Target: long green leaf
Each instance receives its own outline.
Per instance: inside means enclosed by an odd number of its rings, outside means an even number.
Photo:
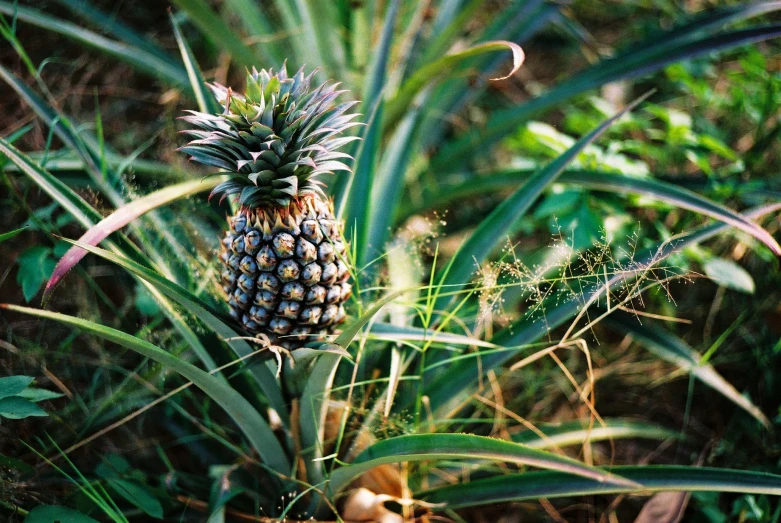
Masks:
[[[355,238],[357,250],[356,263],[360,268],[362,258],[366,249],[364,245],[365,241],[367,213],[370,211],[367,195],[370,194],[378,159],[378,153],[381,143],[381,132],[380,128],[384,103],[383,98],[378,98],[375,104],[371,109],[362,138],[358,145],[352,171],[349,175],[338,179],[334,189],[334,203],[337,217],[345,221],[347,231],[353,232],[347,236]]]
[[[277,68],[282,66],[288,52],[284,42],[276,42],[274,34],[281,31],[274,20],[270,19],[264,10],[265,6],[259,2],[251,0],[227,0],[224,4],[227,10],[231,12],[235,18],[243,24],[249,36],[256,40],[261,40],[260,44],[255,46],[258,52],[264,59],[264,67],[268,68],[272,67]]]
[[[386,439],[373,444],[356,457],[351,463],[334,471],[330,479],[330,487],[333,493],[337,494],[359,476],[378,465],[413,461],[433,461],[447,459],[489,460],[556,470],[568,474],[589,478],[597,483],[623,485],[625,489],[638,486],[620,477],[589,466],[570,458],[530,448],[521,444],[482,436],[467,434],[413,434]]]
[[[153,360],[179,373],[206,393],[211,399],[228,413],[266,465],[281,475],[288,475],[291,470],[290,461],[269,425],[246,399],[223,381],[144,340],[114,329],[82,319],[58,313],[7,304],[1,304],[0,308],[56,321],[118,344]]]
[[[184,88],[188,87],[187,75],[183,68],[177,66],[167,57],[162,57],[145,49],[107,38],[97,33],[88,30],[76,24],[62,20],[32,8],[16,5],[10,2],[0,1],[0,13],[10,16],[14,16],[21,21],[49,31],[55,32],[131,65],[140,71],[155,76],[166,82]]]
[[[108,13],[99,9],[88,0],[56,0],[59,4],[75,13],[89,22],[103,33],[110,35],[131,46],[145,50],[158,56],[162,59],[169,61],[172,66],[176,67],[176,63],[170,58],[165,50],[146,36],[139,33],[134,29],[120,20],[116,13]]]
[[[512,440],[526,445],[532,448],[541,449],[579,445],[589,442],[623,439],[646,439],[661,440],[680,437],[680,432],[657,425],[633,420],[607,418],[603,420],[604,424],[596,424],[591,428],[585,427],[583,421],[577,420],[556,425],[544,425],[536,427],[543,435],[531,430],[526,430],[512,435]]]
[[[388,102],[387,113],[385,125],[389,127],[399,120],[408,109],[417,94],[434,79],[441,75],[451,74],[457,70],[460,63],[482,54],[506,51],[512,51],[513,65],[509,73],[495,79],[504,79],[515,73],[521,66],[525,58],[523,50],[516,43],[505,41],[494,41],[478,44],[468,49],[444,56],[431,63],[425,65],[420,68],[403,84],[394,98]]]
[[[424,392],[429,398],[432,410],[438,415],[445,416],[459,409],[470,396],[475,385],[487,372],[500,366],[517,355],[519,351],[479,351],[474,354],[480,359],[461,360],[451,363],[445,372],[433,379],[426,382]],[[608,291],[616,288],[632,280],[637,271],[622,273],[613,277],[603,285],[596,288],[587,290],[584,296],[562,303],[552,303],[546,311],[545,321],[529,322],[525,319],[498,333],[491,341],[499,345],[510,347],[533,343],[574,317],[587,305]],[[670,255],[680,251],[686,247],[706,240],[728,229],[728,225],[721,222],[693,230],[672,240],[668,240],[638,256],[637,268],[653,267]],[[760,207],[744,214],[754,220],[781,210],[781,203]]]
[[[755,223],[739,213],[694,192],[671,183],[649,178],[641,178],[625,176],[620,174],[586,170],[563,171],[557,179],[558,183],[578,185],[591,189],[613,192],[639,194],[722,221],[750,234],[776,252],[778,244],[769,233]],[[456,185],[446,186],[438,193],[424,197],[426,205],[413,208],[409,207],[402,211],[401,219],[417,213],[425,212],[434,206],[443,207],[471,196],[511,189],[528,180],[534,171],[526,170],[512,170],[472,178]]]
[[[103,218],[95,209],[63,183],[36,164],[12,145],[0,137],[0,152],[8,157],[17,167],[87,230]],[[167,317],[208,368],[213,369],[216,365],[198,336],[162,294],[153,286],[142,280]],[[111,249],[138,260],[148,260],[135,245],[122,235],[118,235],[116,239],[108,244]]]
[[[392,301],[408,291],[408,289],[403,289],[398,291],[390,293],[379,300],[367,311],[360,317],[344,326],[341,333],[335,339],[334,343],[346,349],[361,330],[380,310]]]
[[[639,319],[626,312],[617,311],[605,319],[605,325],[625,335],[629,335],[637,342],[659,357],[690,373],[698,379],[743,409],[769,429],[770,421],[750,399],[742,394],[722,376],[710,364],[701,362],[701,355],[697,352],[681,338],[666,330],[648,324],[647,320],[641,323]]]
[[[170,18],[174,33],[188,77],[192,91],[194,94],[200,111],[206,113],[215,114],[220,112],[221,108],[205,83],[201,70],[190,48],[181,31],[178,23],[172,13],[168,13]]]
[[[470,279],[476,269],[512,232],[526,212],[549,185],[557,180],[558,176],[571,161],[621,117],[642,101],[644,97],[631,104],[580,139],[564,153],[528,178],[518,189],[485,218],[462,244],[453,256],[442,281],[442,286],[452,293],[460,290]],[[444,310],[445,303],[453,297],[439,298],[435,309]]]
[[[0,234],[0,243],[2,242],[10,239],[21,233],[27,229],[27,226],[19,228],[3,233]]]
[[[749,494],[781,495],[781,476],[760,472],[713,468],[666,465],[653,466],[615,466],[610,471],[643,486],[633,488],[598,482],[585,478],[549,471],[503,475],[444,487],[414,494],[415,498],[434,504],[441,503],[448,509],[454,509],[500,503],[537,499],[637,492],[646,494],[665,491],[731,492]]]
[[[391,0],[390,4],[387,9],[380,39],[373,51],[373,55],[365,81],[362,99],[363,104],[368,107],[373,107],[377,100],[382,94],[386,84],[386,78],[392,42],[400,0]]]
[[[221,180],[214,178],[210,180],[195,180],[167,187],[149,194],[121,207],[92,227],[78,239],[80,244],[97,245],[110,235],[146,213],[180,199],[214,188]],[[44,302],[55,287],[61,280],[83,257],[87,253],[81,247],[75,246],[70,248],[57,264],[46,286],[44,293]]]
[[[67,240],[82,250],[90,252],[119,266],[147,282],[160,292],[173,300],[208,326],[216,335],[225,340],[238,358],[248,357],[254,351],[247,341],[243,339],[221,314],[188,290],[171,281],[159,274],[137,263],[122,256],[89,244]],[[266,365],[260,364],[251,364],[247,369],[266,396],[269,403],[277,412],[285,426],[289,426],[289,414],[287,406],[276,378]]]
[[[466,163],[477,146],[484,151],[535,115],[586,91],[613,81],[631,79],[649,74],[677,61],[695,58],[706,54],[781,36],[781,24],[733,31],[712,35],[699,36],[700,27],[695,27],[699,38],[686,40],[683,44],[679,39],[668,40],[664,32],[634,47],[643,51],[630,51],[595,65],[537,98],[519,106],[494,113],[482,129],[471,131],[443,149],[432,162],[431,169],[438,172],[446,172]],[[686,29],[678,29],[676,34],[686,32]]]
[[[241,40],[234,29],[229,26],[221,16],[217,13],[203,0],[172,0],[178,7],[187,13],[192,22],[216,45],[228,51],[234,59],[242,65],[249,68],[257,65],[260,60]]]
[[[379,322],[374,322],[371,326],[369,333],[375,338],[390,341],[423,341],[438,344],[452,345],[473,346],[496,349],[498,346],[490,342],[468,336],[444,332],[438,332],[432,329],[426,329],[418,327],[394,325],[389,323]]]
[[[344,78],[345,59],[342,47],[337,44],[335,29],[338,29],[332,2],[324,2],[317,0],[291,0],[302,26],[296,28],[298,33],[297,38],[304,44],[303,53],[300,57],[308,60],[316,65],[325,68],[330,78]]]
[[[323,352],[318,358],[308,379],[301,397],[300,427],[302,446],[302,456],[304,460],[307,473],[307,478],[310,484],[319,485],[325,480],[325,464],[323,460],[323,447],[325,443],[325,424],[329,406],[328,402],[334,378],[342,356],[332,352]]]
[[[372,187],[370,202],[370,211],[367,217],[366,258],[371,259],[382,253],[390,233],[390,229],[394,222],[395,214],[398,210],[404,188],[404,177],[409,164],[417,148],[416,142],[418,123],[422,109],[422,104],[415,104],[408,112],[389,140],[384,150]]]

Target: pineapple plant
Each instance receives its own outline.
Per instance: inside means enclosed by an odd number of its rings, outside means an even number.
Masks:
[[[232,315],[249,334],[265,336],[271,344],[294,348],[329,331],[346,317],[343,305],[352,292],[342,224],[334,215],[333,204],[325,195],[319,175],[350,170],[341,160],[350,156],[337,150],[357,138],[343,135],[344,131],[358,124],[351,109],[357,102],[336,103],[336,99],[346,91],[337,90],[338,84],[329,82],[313,87],[314,72],[306,76],[302,68],[291,78],[284,65],[279,72],[253,69],[247,73],[245,94],[239,94],[219,84],[211,85],[212,90],[223,110],[219,115],[193,111],[182,119],[195,127],[184,132],[194,139],[180,149],[195,161],[222,169],[229,179],[214,188],[211,195],[238,196],[238,210],[230,219],[221,244],[221,285]]]

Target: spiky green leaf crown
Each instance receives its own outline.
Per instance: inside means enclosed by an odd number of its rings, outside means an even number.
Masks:
[[[253,69],[248,73],[245,94],[241,95],[219,84],[210,87],[224,109],[221,115],[191,111],[183,119],[196,127],[184,132],[194,139],[181,149],[198,162],[223,169],[231,178],[216,187],[211,194],[239,195],[239,204],[249,208],[268,207],[286,207],[306,196],[323,196],[322,183],[316,179],[320,174],[351,170],[342,160],[350,156],[337,150],[357,138],[342,135],[345,130],[359,124],[352,121],[358,114],[346,112],[358,102],[335,103],[336,98],[345,91],[337,90],[337,83],[326,83],[311,89],[313,73],[305,77],[302,67],[293,77],[288,77],[285,66],[276,75],[270,71]]]

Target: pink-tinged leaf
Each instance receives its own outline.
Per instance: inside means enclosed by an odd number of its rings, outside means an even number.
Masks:
[[[139,217],[155,209],[180,199],[211,189],[220,182],[219,178],[190,181],[164,188],[138,199],[119,208],[114,212],[89,229],[78,241],[89,245],[96,246],[107,237]],[[69,249],[56,266],[45,288],[43,300],[47,301],[52,291],[61,280],[88,252],[78,246],[74,246]]]

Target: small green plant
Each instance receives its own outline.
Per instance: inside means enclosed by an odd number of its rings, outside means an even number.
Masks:
[[[752,495],[781,495],[781,476],[755,471],[681,465],[616,465],[597,445],[627,438],[680,443],[681,433],[659,425],[599,416],[590,331],[602,324],[648,349],[654,356],[733,403],[760,427],[771,423],[759,407],[732,386],[704,355],[669,330],[640,322],[648,295],[667,296],[664,285],[688,276],[675,257],[728,230],[739,230],[760,250],[781,255],[781,245],[756,221],[779,210],[777,201],[739,213],[685,187],[652,177],[630,153],[599,145],[602,136],[648,100],[649,93],[580,129],[578,139],[529,120],[610,82],[634,80],[675,62],[779,36],[778,25],[723,28],[781,8],[777,3],[728,6],[692,18],[593,64],[523,103],[491,110],[490,79],[520,68],[525,55],[519,46],[561,13],[557,3],[511,1],[490,20],[479,18],[481,2],[411,2],[222,1],[220,14],[203,0],[176,0],[181,12],[170,16],[181,59],[89,2],[66,2],[87,24],[103,28],[105,36],[30,7],[0,1],[3,35],[13,45],[35,88],[1,65],[0,75],[50,128],[64,148],[27,155],[9,140],[0,139],[6,181],[39,187],[83,232],[59,261],[44,291],[44,303],[54,305],[66,273],[89,253],[119,272],[118,281],[154,300],[155,307],[108,308],[90,316],[2,303],[2,315],[31,315],[97,345],[105,368],[90,378],[88,405],[70,411],[78,430],[28,443],[52,464],[73,454],[121,430],[145,430],[174,439],[174,444],[154,442],[158,480],[131,460],[110,456],[71,480],[85,497],[68,504],[121,522],[133,516],[187,520],[277,520],[389,518],[389,522],[435,514],[461,521],[464,509],[528,500],[661,491],[721,491]],[[198,112],[186,118],[193,140],[182,149],[210,171],[118,154],[102,135],[102,122],[93,134],[61,111],[15,33],[16,23],[32,24],[91,46],[180,92]],[[580,196],[591,191],[649,199],[714,220],[658,235],[618,234],[597,219],[610,207],[589,206]],[[189,23],[235,61],[246,84],[241,95],[220,86],[210,91],[183,31]],[[522,395],[564,391],[581,413],[572,423],[538,427],[505,402],[505,388]],[[329,78],[340,79],[361,103],[363,125],[353,126],[333,84],[310,88]],[[233,196],[230,229],[218,240],[226,209],[188,197],[211,191]],[[60,175],[68,167],[112,209],[107,215]],[[493,159],[490,151],[504,140],[504,152],[538,155],[521,167]],[[461,114],[467,106],[482,114],[460,130],[443,115]],[[419,216],[449,209],[442,237]],[[285,64],[321,66],[317,73],[287,77]],[[43,506],[28,514],[63,517],[72,509]],[[130,180],[129,171],[153,176],[163,189]],[[63,224],[44,221],[38,230],[58,234]],[[35,295],[41,275],[24,290],[25,299]],[[529,236],[543,237],[533,250],[524,243]],[[484,209],[470,203],[481,198],[494,202]],[[80,277],[99,288],[88,272]]]
[[[47,412],[36,403],[57,398],[64,396],[63,394],[31,386],[34,380],[31,376],[21,376],[0,377],[0,417],[10,420],[16,420],[36,416],[48,416]]]

